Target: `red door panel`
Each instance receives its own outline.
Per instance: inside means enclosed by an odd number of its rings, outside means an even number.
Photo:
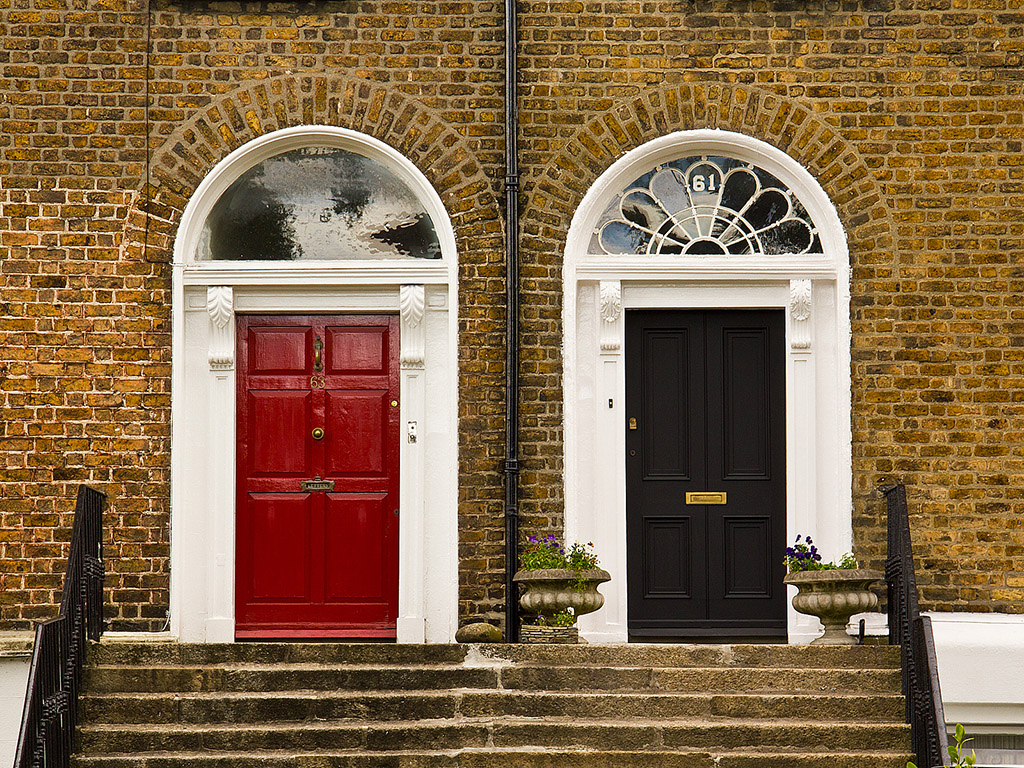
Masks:
[[[280,373],[303,373],[306,368],[307,352],[310,342],[311,330],[306,328],[250,328],[249,332],[251,352],[248,371],[253,374]]]
[[[304,475],[310,471],[311,448],[308,441],[312,428],[312,397],[310,392],[273,390],[265,391],[249,390],[248,395],[248,415],[246,430],[251,442],[249,473],[251,477],[263,476]]]
[[[378,327],[344,328],[335,326],[326,328],[328,343],[328,371],[332,373],[357,373],[386,374],[388,366],[387,345],[388,330],[387,326]]]
[[[387,499],[385,494],[329,494],[327,498],[326,517],[327,538],[336,540],[339,544],[328,555],[336,560],[328,578],[326,599],[336,601],[352,600],[365,601],[367,607],[385,600],[391,588],[388,577],[393,569],[385,566],[383,560],[386,554],[378,547],[373,545],[376,537],[388,537],[388,527],[398,522],[391,509],[386,511],[384,504]]]
[[[308,600],[310,591],[307,576],[308,551],[306,545],[309,536],[312,512],[311,494],[251,494],[248,499],[248,520],[251,527],[245,539],[251,543],[251,596],[254,601],[297,601]],[[272,564],[281,564],[287,567],[270,567]]]
[[[240,637],[394,637],[397,613],[399,502],[398,430],[399,402],[398,319],[391,316],[238,317],[238,415],[236,585],[236,635]],[[333,488],[304,490],[302,483],[316,478],[333,483]]]
[[[388,414],[391,409],[386,391],[336,391],[326,393],[328,419],[338,427],[325,442],[327,467],[331,475],[366,476],[383,477],[387,470],[386,461],[385,438]]]

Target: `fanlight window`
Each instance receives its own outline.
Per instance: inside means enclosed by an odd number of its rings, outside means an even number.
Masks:
[[[591,241],[590,253],[655,255],[718,256],[750,254],[778,255],[822,252],[820,240],[809,215],[791,190],[766,170],[729,157],[686,157],[660,165],[636,179],[610,204],[599,220]]]
[[[409,186],[379,161],[337,147],[306,147],[271,156],[243,174],[218,199],[205,222],[197,255],[199,260],[272,260],[429,259],[441,258],[439,241],[432,220]]]

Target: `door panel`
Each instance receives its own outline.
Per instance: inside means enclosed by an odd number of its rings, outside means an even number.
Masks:
[[[692,596],[691,574],[693,570],[690,566],[692,545],[691,522],[689,517],[667,518],[650,517],[644,520],[646,553],[650,560],[646,573],[645,598],[660,597],[688,598]]]
[[[386,536],[392,511],[384,508],[385,494],[327,494],[327,540],[338,542],[326,556],[336,561],[327,582],[326,600],[355,600],[381,602],[386,598],[387,592],[384,565],[384,553],[375,543],[376,539]]]
[[[240,538],[251,543],[251,564],[278,564],[277,568],[257,567],[251,568],[251,593],[253,601],[301,601],[309,598],[307,541],[309,537],[312,507],[309,494],[251,494],[248,500],[250,529]]]
[[[767,379],[767,329],[723,329],[722,349],[723,415],[723,456],[724,476],[730,479],[746,478],[769,479],[769,435],[770,391]]]
[[[399,502],[398,427],[399,408],[398,319],[390,316],[298,317],[238,317],[238,467],[236,569],[236,634],[241,637],[394,637],[397,614]],[[301,483],[318,479],[334,486],[304,490]]]
[[[328,340],[328,370],[332,373],[358,373],[385,374],[387,370],[387,329],[383,327],[353,328],[328,327],[326,331]]]
[[[326,392],[327,419],[334,427],[325,438],[326,457],[328,472],[335,475],[383,476],[387,470],[384,438],[386,434],[387,420],[389,409],[387,390],[352,391],[344,390]]]
[[[249,455],[249,473],[251,477],[262,476],[307,475],[310,469],[311,450],[307,438],[312,428],[312,397],[310,392],[273,390],[263,391],[251,391],[247,392],[248,404],[247,434],[254,437]],[[257,439],[262,435],[275,435],[277,439]]]
[[[661,331],[655,329],[644,335],[644,359],[652,362],[652,375],[644,379],[643,415],[644,433],[644,479],[665,478],[687,479],[694,448],[700,456],[699,447],[694,445],[689,424],[692,398],[701,394],[689,376],[688,363],[692,354],[690,334],[686,328]]]
[[[310,342],[310,328],[249,328],[249,346],[251,350],[248,372],[252,374],[285,373],[301,373],[305,371],[307,357],[306,352]]]
[[[725,561],[725,597],[771,597],[771,554],[769,549],[771,525],[769,517],[722,517],[725,536],[725,546],[721,554]]]
[[[689,311],[642,310],[626,312],[627,583],[629,632],[634,636],[784,636],[786,631],[782,559],[785,545],[784,316],[781,310]],[[687,493],[720,493],[724,503],[687,502]]]

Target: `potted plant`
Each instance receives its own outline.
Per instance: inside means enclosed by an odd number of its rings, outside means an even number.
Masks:
[[[610,580],[610,573],[598,567],[598,559],[591,543],[585,545],[577,542],[565,548],[553,534],[543,538],[530,537],[528,546],[521,556],[521,569],[514,575],[514,581],[524,588],[519,602],[527,616],[534,617],[523,628],[521,635],[524,642],[576,642],[578,634],[574,625],[579,616],[599,609],[604,603],[604,596],[597,591],[597,585]],[[558,639],[571,634],[572,639]],[[553,630],[573,630],[557,632]]]
[[[878,597],[870,589],[871,584],[882,579],[882,574],[877,571],[859,568],[851,552],[844,555],[838,563],[823,561],[811,539],[798,536],[793,546],[787,548],[785,562],[788,572],[784,579],[784,583],[795,585],[799,592],[793,599],[793,607],[799,612],[817,617],[825,627],[823,636],[813,640],[811,644],[834,645],[848,645],[857,642],[845,631],[852,615],[878,607]]]

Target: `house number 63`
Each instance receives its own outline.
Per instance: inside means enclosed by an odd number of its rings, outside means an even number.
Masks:
[[[324,389],[326,385],[326,381],[325,376],[321,375],[312,375],[310,378],[310,389]]]

